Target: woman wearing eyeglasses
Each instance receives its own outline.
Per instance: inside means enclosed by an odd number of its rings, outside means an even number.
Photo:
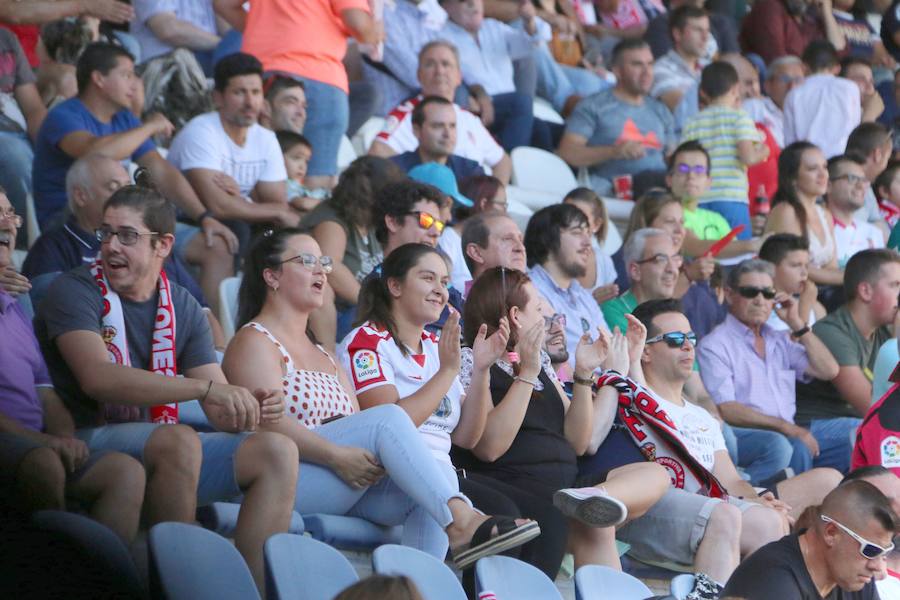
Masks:
[[[240,328],[229,347],[222,365],[229,380],[254,389],[275,389],[283,392],[287,417],[266,428],[286,435],[298,445],[303,462],[295,507],[300,514],[319,513],[358,516],[382,525],[404,525],[403,542],[443,559],[449,545],[460,563],[465,564],[482,556],[510,548],[538,533],[535,523],[511,524],[500,539],[473,540],[476,531],[488,518],[476,512],[444,473],[405,412],[391,405],[361,412],[348,380],[331,356],[307,335],[308,315],[322,304],[326,277],[333,267],[330,257],[322,256],[315,239],[295,229],[285,229],[262,236],[254,244],[247,259],[240,294]],[[357,374],[372,367],[358,367]]]
[[[544,535],[523,547],[520,556],[554,578],[567,547],[574,553],[576,568],[584,564],[602,564],[620,569],[615,543],[615,526],[644,512],[663,495],[670,482],[663,468],[649,462],[612,471],[601,486],[572,490],[577,474],[577,457],[588,449],[593,431],[593,371],[602,367],[627,371],[629,359],[624,336],[618,333],[612,338],[599,329],[595,342],[585,333],[575,351],[574,390],[570,401],[555,374],[548,354],[542,349],[546,322],[554,318],[543,313],[544,302],[526,274],[500,267],[486,271],[475,281],[466,300],[464,338],[469,347],[462,349],[460,379],[469,396],[477,394],[489,395],[493,406],[487,416],[483,435],[471,451],[453,452],[459,465],[465,467],[471,478],[492,486],[515,501],[523,515],[537,520]],[[478,336],[509,327],[509,353],[504,352],[490,361],[473,346]]]

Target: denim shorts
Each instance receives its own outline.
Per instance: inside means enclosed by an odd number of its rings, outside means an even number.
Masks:
[[[16,479],[17,472],[20,464],[27,454],[36,449],[46,447],[46,445],[28,438],[11,433],[0,433],[0,481],[8,484]],[[71,483],[79,479],[108,452],[102,451],[92,452],[84,464],[71,473],[67,473],[67,482]]]
[[[204,505],[216,501],[231,500],[241,494],[234,467],[234,457],[239,447],[251,434],[247,433],[234,434],[218,432],[206,433],[202,431],[199,435],[202,449],[202,461],[197,495],[199,505]],[[92,428],[78,429],[75,435],[84,441],[91,450],[116,450],[129,455],[143,462],[144,447],[155,429],[164,425],[148,423],[123,423]]]
[[[178,256],[184,258],[187,245],[192,241],[197,234],[201,233],[200,227],[179,221],[177,220],[175,230],[175,238],[174,249]]]

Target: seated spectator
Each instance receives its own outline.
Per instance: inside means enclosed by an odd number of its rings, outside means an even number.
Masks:
[[[900,467],[900,460],[895,452],[895,440],[900,429],[897,424],[897,400],[900,396],[893,380],[897,378],[892,375],[891,389],[874,403],[867,412],[858,430],[850,464],[854,469],[879,467],[896,476]]]
[[[194,522],[197,505],[244,495],[234,539],[260,589],[263,585],[263,543],[271,535],[285,530],[292,510],[297,478],[298,457],[295,445],[279,434],[263,432],[248,436],[262,421],[275,422],[282,417],[285,402],[275,391],[250,391],[227,383],[214,355],[209,329],[198,304],[184,290],[161,273],[162,263],[174,246],[175,207],[154,190],[128,185],[112,195],[105,205],[99,236],[102,246],[97,260],[60,276],[51,287],[35,321],[35,329],[55,387],[73,417],[76,436],[83,440],[91,451],[118,450],[141,460],[149,474],[144,507],[150,525],[162,521]],[[178,422],[177,403],[198,399],[213,427],[225,433],[197,433]]]
[[[784,142],[785,147],[797,141],[806,141],[816,145],[827,158],[843,153],[850,133],[861,121],[862,113],[859,87],[851,81],[837,77],[840,67],[837,51],[833,45],[825,41],[814,41],[803,50],[802,59],[808,71],[806,79],[786,95],[784,106]]]
[[[361,282],[383,259],[381,244],[375,234],[373,212],[376,196],[386,184],[404,179],[402,173],[390,160],[374,157],[361,157],[353,162],[341,175],[331,197],[320,204],[303,219],[302,227],[314,237],[324,253],[333,259],[333,270],[328,275],[329,286],[326,290],[326,300],[320,310],[313,311],[310,318],[310,328],[328,350],[333,348],[331,340],[341,339],[337,333],[349,331],[355,313]]]
[[[798,302],[798,314],[811,328],[817,320],[825,316],[825,309],[817,300],[818,287],[809,278],[809,243],[807,238],[787,233],[777,233],[768,237],[759,250],[759,258],[774,265],[773,285],[776,292],[788,294]],[[768,326],[777,331],[789,331],[787,324],[773,311],[767,322]]]
[[[833,230],[833,221],[829,210],[816,202],[828,191],[828,172],[826,159],[819,148],[809,142],[795,142],[784,148],[779,158],[779,184],[767,222],[765,232],[788,233],[809,239],[809,279],[820,286],[825,285],[836,286],[842,284],[844,275],[837,263],[837,253]]]
[[[681,101],[686,91],[699,82],[702,69],[708,62],[706,55],[707,48],[710,37],[710,20],[706,10],[690,5],[683,5],[669,13],[669,33],[674,46],[664,55],[657,58],[653,66],[653,86],[650,93],[652,97],[658,99],[674,112]]]
[[[599,93],[581,101],[567,120],[566,128],[557,153],[573,167],[588,167],[591,178],[591,187],[602,196],[612,195],[614,191],[620,196],[629,197],[632,193],[634,178],[639,176],[660,177],[665,170],[665,156],[674,143],[674,122],[670,111],[660,102],[648,96],[653,82],[652,55],[646,43],[640,40],[626,40],[616,46],[611,63],[618,82],[614,88]]]
[[[413,133],[418,142],[417,148],[391,157],[391,160],[407,173],[418,165],[434,162],[448,167],[459,182],[468,177],[485,173],[477,162],[464,158],[453,153],[457,143],[456,113],[452,102],[441,97],[433,96],[425,96],[413,109],[411,122]]]
[[[80,58],[77,67],[79,95],[58,105],[48,113],[35,145],[34,170],[42,174],[35,187],[35,202],[39,224],[45,229],[64,220],[63,210],[67,202],[65,183],[66,172],[77,159],[89,153],[104,154],[115,160],[132,159],[150,172],[154,184],[164,196],[176,203],[184,216],[199,226],[204,234],[179,243],[179,252],[190,264],[200,267],[202,289],[214,312],[218,305],[218,282],[232,270],[233,255],[237,250],[237,237],[206,208],[177,168],[159,154],[150,138],[157,134],[168,136],[172,131],[172,124],[159,114],[152,114],[143,125],[126,107],[133,96],[134,64],[130,55],[118,46],[105,43],[90,44]]]
[[[900,162],[891,162],[875,179],[872,186],[877,198],[880,216],[886,221],[888,227],[892,230],[900,219],[900,174]]]
[[[608,431],[616,414],[625,426],[626,436],[632,441],[630,454],[616,457],[623,462],[654,460],[666,467],[673,485],[646,514],[617,530],[617,538],[630,544],[629,554],[643,561],[675,563],[686,566],[697,574],[691,598],[717,598],[724,583],[742,558],[788,532],[789,518],[797,516],[808,504],[816,504],[841,476],[830,469],[817,470],[781,482],[776,486],[777,496],[769,490],[760,495],[738,474],[726,450],[719,423],[703,409],[685,401],[685,383],[690,379],[694,360],[693,333],[675,300],[655,300],[639,306],[633,314],[647,329],[633,347],[628,343],[630,360],[639,362],[647,385],[609,372],[600,376],[599,386],[615,386],[618,392],[600,397],[597,402],[594,431]]]
[[[514,220],[506,215],[497,213],[485,213],[474,216],[466,221],[461,234],[461,244],[465,254],[465,260],[474,280],[484,272],[498,266],[525,272],[527,265],[523,234]],[[469,282],[465,290],[466,294],[472,282]]]
[[[3,484],[4,513],[11,507],[26,514],[40,510],[66,510],[67,499],[84,505],[95,519],[107,526],[129,546],[137,534],[146,475],[137,461],[118,452],[91,452],[82,440],[76,437],[71,416],[54,389],[30,322],[12,297],[0,289],[0,356],[3,366],[0,383],[4,391],[0,398],[0,478]],[[11,263],[17,232],[22,222],[5,195],[0,191],[0,265],[3,269]]]
[[[813,4],[804,0],[762,0],[754,3],[748,15],[743,19],[739,37],[741,47],[744,52],[758,54],[767,64],[783,56],[789,55],[800,56],[811,42],[827,40],[838,51],[843,51],[847,44],[843,33],[836,23],[830,0],[824,4]]]
[[[533,3],[520,3],[523,29],[517,29],[494,19],[484,18],[482,0],[439,0],[449,18],[439,34],[458,49],[461,64],[466,66],[462,78],[478,106],[483,122],[496,136],[505,150],[510,152],[514,147],[530,145],[534,121],[531,97],[516,91],[513,75],[513,61],[532,55],[540,40],[550,40],[550,29],[547,23],[536,17]]]
[[[470,213],[465,218],[477,214],[488,212],[498,212],[506,215],[508,203],[505,185],[499,178],[489,175],[468,177],[460,183],[459,190],[462,195],[472,200],[474,204]],[[461,212],[460,207],[455,207],[457,213]],[[459,227],[460,231],[462,223],[458,222]]]
[[[847,142],[846,153],[857,155],[865,160],[863,167],[866,178],[869,182],[874,182],[887,167],[891,159],[892,147],[892,133],[887,127],[880,123],[862,123],[852,131]],[[866,186],[864,209],[858,210],[856,216],[878,227],[886,237],[889,233],[889,229],[880,213],[874,189],[870,186]]]
[[[289,77],[274,75],[266,79],[264,84],[265,100],[258,119],[259,123],[265,127],[274,131],[288,131],[302,135],[307,118],[307,101],[303,82]]]
[[[186,48],[192,51],[206,74],[211,75],[213,71],[213,51],[221,41],[219,28],[212,0],[205,0],[185,2],[174,0],[163,2],[152,0],[136,0],[133,4],[135,11],[135,18],[130,24],[130,32],[141,45],[141,64],[178,48]]]
[[[873,485],[865,481],[853,481],[839,486],[825,497],[821,506],[813,510],[813,520],[809,528],[764,546],[735,570],[723,592],[722,596],[753,598],[786,597],[878,598],[874,578],[883,569],[883,559],[893,548],[892,540],[898,521],[887,498]]]
[[[602,198],[589,188],[581,187],[572,190],[563,199],[563,203],[571,204],[577,207],[587,216],[589,228],[592,234],[591,241],[591,247],[594,257],[593,264],[589,262],[586,274],[578,280],[584,288],[590,292],[598,304],[618,296],[618,287],[615,282],[617,277],[615,267],[610,256],[605,253],[602,246],[606,239],[608,229],[611,225],[605,203]]]
[[[315,190],[307,188],[303,183],[306,176],[309,161],[312,155],[313,150],[308,140],[300,134],[284,130],[275,131],[284,160],[285,169],[287,177],[286,182],[287,196],[289,205],[302,214],[307,213],[312,210],[328,196],[328,192],[320,188]]]
[[[859,424],[859,418],[866,414],[871,404],[872,388],[872,370],[878,349],[891,335],[888,326],[895,322],[898,290],[900,292],[900,255],[890,250],[863,250],[853,256],[847,265],[844,287],[847,300],[845,304],[816,323],[812,329],[833,354],[839,366],[838,375],[831,380],[815,380],[808,384],[798,386],[796,423],[816,429],[816,421],[843,417],[847,423]],[[842,439],[848,444],[847,455],[853,442],[844,433]],[[846,432],[849,427],[841,427],[841,432]],[[836,431],[832,434],[837,438],[840,432]]]
[[[524,515],[536,517],[545,534],[530,547],[523,547],[523,559],[541,568],[548,576],[556,576],[568,543],[577,568],[585,564],[600,564],[621,569],[615,546],[615,526],[641,515],[661,497],[669,486],[665,471],[657,465],[639,464],[612,471],[600,486],[559,492],[575,484],[577,472],[576,456],[586,451],[592,429],[593,395],[593,372],[601,367],[627,371],[628,359],[623,333],[611,341],[603,329],[582,334],[576,349],[573,392],[569,399],[552,369],[549,356],[542,351],[546,318],[542,312],[543,299],[524,273],[499,267],[484,273],[472,286],[464,311],[464,338],[468,347],[462,349],[460,380],[467,397],[488,393],[494,407],[487,416],[483,435],[470,452],[454,452],[454,463],[477,475],[515,501]],[[488,353],[478,348],[486,333],[508,337],[508,343]],[[507,349],[518,355],[518,361],[510,362]]]
[[[748,114],[740,108],[740,83],[736,70],[731,64],[721,61],[704,67],[699,91],[707,107],[686,121],[682,135],[682,140],[696,140],[709,151],[710,161],[709,175],[711,180],[711,187],[700,200],[705,208],[720,213],[728,222],[730,227],[744,225],[744,230],[738,235],[738,239],[749,240],[752,233],[747,197],[747,183],[746,167],[766,160],[769,148],[761,143],[760,136]]]
[[[416,106],[427,96],[438,96],[452,102],[456,90],[462,82],[458,52],[455,46],[443,40],[437,40],[424,45],[419,54],[417,76],[422,93],[397,106],[388,115],[385,127],[376,137],[369,150],[370,154],[387,157],[416,150],[419,142],[414,134],[411,116]],[[488,131],[480,118],[454,103],[453,107],[456,115],[456,142],[451,154],[480,163],[482,168],[490,167],[493,174],[505,184],[509,182],[511,171],[511,159]],[[402,0],[399,4],[407,4],[408,0]]]
[[[290,416],[277,423],[260,427],[287,435],[304,455],[304,478],[295,501],[295,510],[301,514],[318,513],[359,516],[384,526],[403,525],[405,542],[442,560],[449,546],[455,555],[483,523],[493,526],[496,520],[476,513],[442,471],[406,413],[397,406],[380,406],[362,412],[344,372],[338,369],[332,356],[305,334],[309,313],[321,305],[331,258],[322,254],[313,238],[294,229],[284,229],[258,238],[250,252],[241,286],[239,323],[243,326],[230,346],[222,367],[231,382],[255,389],[282,389]],[[499,540],[487,540],[480,549],[475,541],[470,549],[485,557]],[[478,340],[479,351],[497,345],[493,337]],[[320,490],[318,494],[303,494],[303,488]],[[467,400],[479,402],[474,393]]]
[[[892,70],[896,67],[896,62],[886,49],[879,35],[872,26],[867,19],[866,10],[854,0],[834,0],[832,4],[832,10],[837,26],[842,32],[847,44],[847,53],[849,57],[856,57],[875,65],[888,68]],[[882,14],[883,10],[875,9],[875,11]]]
[[[841,62],[840,76],[856,83],[860,90],[861,112],[861,123],[876,121],[885,110],[884,100],[875,88],[872,65],[868,60],[851,56],[844,58]]]
[[[234,28],[243,33],[242,51],[259,58],[266,72],[276,71],[303,82],[309,117],[302,130],[317,152],[310,163],[307,185],[312,188],[333,188],[337,179],[337,159],[341,138],[348,130],[350,115],[348,95],[349,87],[347,73],[342,61],[347,49],[348,34],[359,43],[376,45],[385,39],[383,25],[371,16],[368,1],[352,0],[336,12],[329,3],[311,2],[298,6],[290,0],[251,4],[247,12],[244,0],[214,0],[216,11]]]
[[[659,59],[672,49],[672,38],[669,34],[670,29],[669,25],[671,16],[676,10],[683,6],[693,6],[701,9],[705,7],[703,1],[693,0],[674,0],[669,2],[669,12],[664,12],[651,19],[644,34],[644,39],[650,46],[655,59]],[[710,35],[703,57],[707,60],[712,60],[716,54],[738,52],[737,34],[734,20],[719,12],[709,12],[710,28]]]
[[[664,4],[658,0],[602,0],[594,4],[600,23],[584,28],[591,36],[588,42],[589,46],[599,47],[605,55],[609,55],[610,50],[614,51],[614,46],[622,40],[640,39],[645,36],[649,23],[661,14],[667,12]]]
[[[784,110],[786,96],[793,89],[804,81],[805,76],[803,62],[799,57],[789,55],[777,58],[767,67],[763,89],[765,96],[753,99],[744,99],[742,107],[756,123],[761,123],[770,131],[779,147],[783,149],[786,145],[784,137]]]
[[[895,61],[900,60],[900,12],[898,8],[899,3],[895,0],[887,10],[883,12],[880,30],[880,37],[885,48]]]
[[[697,354],[702,379],[726,421],[735,426],[771,430],[787,437],[794,449],[790,467],[799,475],[814,466],[835,468],[845,474],[849,469],[849,458],[846,454],[846,440],[837,435],[816,435],[839,425],[819,420],[811,430],[794,424],[795,400],[795,380],[807,382],[814,378],[830,380],[838,373],[838,366],[829,351],[811,330],[805,318],[799,315],[799,302],[783,292],[777,292],[773,286],[774,269],[770,263],[755,258],[741,263],[729,272],[726,293],[729,309],[727,319],[700,342]],[[790,331],[790,337],[770,328],[767,324],[773,310]],[[849,438],[853,424],[844,422],[844,438]]]
[[[423,600],[422,596],[414,582],[408,576],[390,576],[373,574],[348,587],[336,596],[334,600],[378,600],[384,598],[390,598],[396,600]]]
[[[26,214],[26,196],[32,192],[32,163],[34,156],[32,142],[36,143],[39,130],[47,113],[38,91],[35,75],[30,68],[21,46],[13,33],[5,29],[0,29],[0,52],[5,57],[0,84],[0,95],[4,99],[0,111],[0,142],[5,150],[0,155],[0,184],[6,191],[7,197],[19,215]],[[26,240],[24,235],[19,241],[20,248],[24,249]]]
[[[535,213],[528,222],[524,239],[529,275],[537,291],[561,313],[565,315],[567,344],[570,356],[570,364],[575,358],[575,349],[582,335],[600,329],[609,330],[599,306],[590,293],[579,282],[579,278],[584,276],[591,258],[590,233],[587,216],[577,207],[567,204],[547,206]]]
[[[863,168],[863,161],[854,155],[839,155],[828,160],[829,179],[828,190],[825,197],[826,205],[831,213],[834,223],[834,235],[837,252],[838,267],[844,268],[851,257],[861,250],[884,247],[884,236],[878,228],[856,216],[864,205],[866,189],[870,187]]]

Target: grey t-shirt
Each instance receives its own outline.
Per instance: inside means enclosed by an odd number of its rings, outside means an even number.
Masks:
[[[566,131],[585,137],[589,146],[613,146],[619,141],[642,141],[646,153],[642,158],[633,160],[611,160],[590,166],[590,172],[592,176],[610,180],[616,176],[631,175],[646,171],[666,171],[665,153],[675,145],[674,118],[666,106],[653,98],[645,97],[641,105],[628,104],[615,96],[613,87],[588,97],[581,101],[566,122]]]
[[[83,330],[101,334],[102,297],[99,287],[91,275],[89,265],[84,265],[59,276],[53,283],[40,307],[34,322],[35,330],[55,388],[74,417],[76,427],[92,427],[103,423],[102,407],[82,391],[75,377],[62,357],[55,343],[56,338],[65,333]],[[170,282],[176,318],[176,360],[179,374],[189,369],[217,362],[210,330],[202,309],[195,299],[179,285]],[[122,299],[129,354],[132,367],[146,369],[150,364],[152,335],[158,300],[156,293],[149,300],[137,303]]]

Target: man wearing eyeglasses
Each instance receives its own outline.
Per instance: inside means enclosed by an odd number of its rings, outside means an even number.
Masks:
[[[871,185],[865,174],[863,160],[853,155],[844,154],[831,158],[828,162],[829,181],[826,196],[826,203],[834,220],[834,234],[837,252],[838,266],[843,269],[850,257],[862,250],[885,247],[885,239],[881,230],[861,217],[858,211],[864,207],[866,190]]]
[[[873,577],[884,569],[886,556],[893,548],[892,538],[900,523],[888,499],[873,485],[865,481],[852,481],[839,486],[826,496],[821,506],[815,510],[814,521],[808,529],[766,545],[743,562],[733,574],[723,592],[723,597],[740,597],[748,600],[767,599],[803,599],[866,600],[878,598]]]
[[[726,422],[736,427],[770,430],[786,437],[794,449],[789,466],[798,474],[813,467],[832,467],[844,473],[849,469],[850,433],[859,423],[856,419],[816,423],[809,429],[795,425],[794,418],[796,402],[795,381],[809,382],[814,378],[829,380],[837,374],[839,368],[832,355],[799,314],[799,303],[788,294],[776,292],[773,281],[774,267],[766,261],[752,259],[743,262],[729,272],[726,291],[729,313],[723,322],[700,342],[698,353],[701,377]],[[767,324],[773,309],[789,328],[790,335],[775,330]],[[741,442],[753,443],[739,438],[739,453]]]
[[[755,122],[761,123],[768,128],[780,148],[784,148],[784,102],[788,92],[803,82],[805,77],[802,61],[796,56],[786,55],[775,59],[768,67],[763,88],[766,96],[744,100],[742,106]]]

